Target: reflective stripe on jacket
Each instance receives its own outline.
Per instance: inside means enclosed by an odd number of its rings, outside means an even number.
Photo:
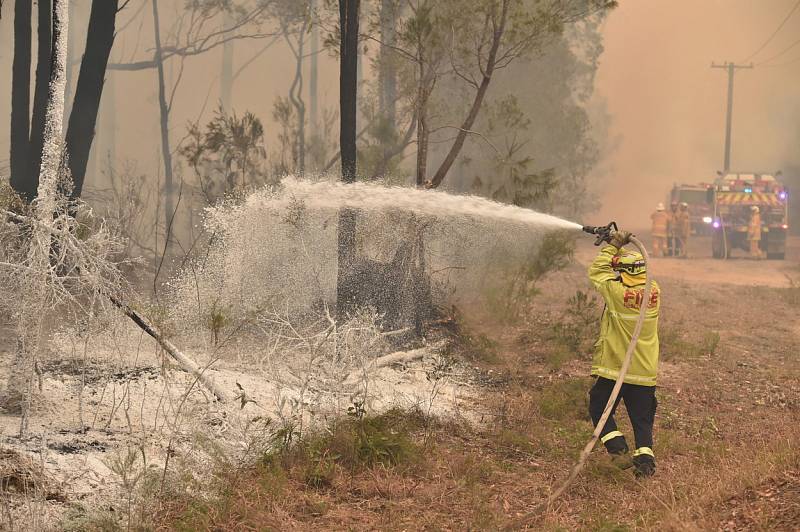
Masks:
[[[595,345],[591,374],[611,379],[617,379],[638,318],[640,305],[644,291],[644,284],[636,286],[627,286],[618,280],[611,264],[613,258],[619,251],[613,246],[607,245],[602,249],[589,268],[589,279],[604,299],[606,307],[602,315],[600,336]],[[629,369],[624,379],[624,383],[649,386],[655,386],[656,382],[659,354],[659,343],[657,329],[661,298],[660,288],[654,280],[647,313]]]

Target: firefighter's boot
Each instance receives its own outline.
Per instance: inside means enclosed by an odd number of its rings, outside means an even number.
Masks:
[[[646,478],[654,475],[655,471],[655,463],[653,454],[651,449],[646,447],[645,447],[634,450],[632,462],[634,467],[634,473],[637,478]]]

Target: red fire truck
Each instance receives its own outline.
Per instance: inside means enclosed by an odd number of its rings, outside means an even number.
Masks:
[[[709,235],[711,232],[711,225],[713,209],[707,198],[708,193],[707,190],[712,185],[705,183],[698,184],[675,184],[670,193],[669,203],[674,204],[687,203],[689,212],[691,228],[692,233],[698,235]]]
[[[776,174],[742,173],[730,173],[720,176],[707,191],[708,203],[714,208],[710,223],[712,230],[712,253],[715,258],[728,258],[734,248],[749,250],[747,235],[752,205],[760,208],[762,227],[760,247],[769,259],[784,259],[788,227],[788,191],[779,179],[780,171]]]

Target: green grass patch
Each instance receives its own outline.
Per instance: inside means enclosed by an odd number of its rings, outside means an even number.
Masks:
[[[587,378],[562,380],[551,383],[539,391],[536,395],[536,401],[541,415],[546,419],[559,421],[572,420],[588,420],[588,392],[591,386],[591,379]]]
[[[659,334],[661,359],[666,361],[683,360],[695,360],[705,356],[714,357],[718,352],[721,337],[717,331],[704,331],[699,334],[690,334],[680,325],[671,327],[663,326]]]

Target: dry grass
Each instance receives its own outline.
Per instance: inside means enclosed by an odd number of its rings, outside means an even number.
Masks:
[[[166,530],[311,529],[393,530],[414,529],[503,529],[541,502],[558,479],[564,478],[591,430],[586,411],[588,380],[584,356],[556,368],[543,356],[556,345],[521,328],[511,329],[482,322],[469,328],[471,336],[491,338],[493,358],[476,357],[482,369],[504,376],[487,388],[476,410],[483,414],[479,426],[445,424],[414,414],[390,413],[391,418],[352,417],[324,434],[268,455],[257,464],[228,472],[209,498],[186,494],[161,503],[153,527]],[[656,427],[657,475],[640,483],[629,472],[616,469],[601,450],[594,454],[586,470],[562,500],[528,526],[538,530],[790,530],[797,522],[800,464],[800,391],[796,386],[800,365],[796,355],[799,340],[791,332],[794,309],[779,291],[762,292],[756,297],[741,298],[733,287],[708,287],[705,297],[727,302],[712,313],[697,314],[691,288],[666,282],[661,286],[676,297],[665,299],[663,323],[673,355],[663,365],[658,396],[660,404]],[[617,417],[622,431],[632,434],[622,405]],[[375,454],[363,439],[388,444]],[[376,431],[366,436],[365,423]],[[525,345],[517,340],[528,333]],[[400,454],[387,449],[404,448]]]

